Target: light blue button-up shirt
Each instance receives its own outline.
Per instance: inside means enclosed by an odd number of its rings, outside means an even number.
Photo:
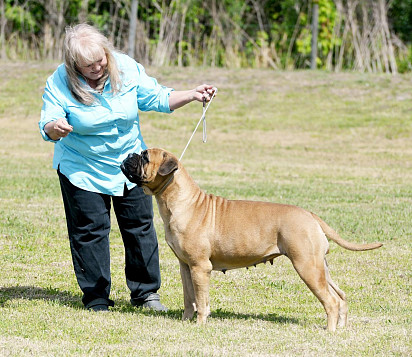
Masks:
[[[95,93],[97,100],[93,105],[87,106],[77,101],[72,95],[68,87],[67,73],[64,64],[60,65],[54,73],[48,78],[43,97],[43,104],[39,125],[40,131],[44,140],[54,142],[55,146],[53,162],[53,168],[57,169],[70,180],[73,185],[89,191],[118,196],[123,196],[125,182],[129,190],[136,185],[127,180],[120,169],[121,162],[132,152],[139,153],[147,148],[145,144],[140,130],[138,110],[171,113],[169,105],[169,94],[174,89],[161,86],[155,79],[148,76],[145,71],[144,67],[126,55],[118,53],[114,53],[122,78],[122,87],[120,92],[114,96],[111,92],[110,79],[107,80],[102,94]],[[55,141],[51,140],[44,131],[44,126],[49,122],[64,117],[74,129],[68,136]]]

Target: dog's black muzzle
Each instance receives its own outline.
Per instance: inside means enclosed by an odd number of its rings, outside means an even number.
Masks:
[[[131,153],[122,163],[120,167],[123,173],[128,179],[131,182],[135,183],[140,187],[144,182],[143,177],[141,176],[143,172],[143,168],[144,164],[148,162],[147,156],[142,154],[140,155],[135,153]]]

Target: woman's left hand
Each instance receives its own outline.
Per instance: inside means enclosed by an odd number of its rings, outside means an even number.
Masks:
[[[217,90],[217,88],[211,85],[207,84],[202,84],[194,89],[186,91],[171,91],[169,98],[169,106],[171,110],[177,109],[191,102],[197,100],[195,101],[203,102],[204,98],[206,99],[206,103],[210,101],[213,95]]]
[[[206,99],[206,102],[209,102],[211,99],[213,95],[217,90],[214,86],[206,84],[203,84],[195,88],[195,99],[198,101],[203,102],[204,98]]]

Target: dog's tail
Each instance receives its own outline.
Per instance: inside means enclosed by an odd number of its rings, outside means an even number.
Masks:
[[[364,251],[369,250],[376,249],[382,246],[384,244],[380,243],[361,244],[353,243],[349,242],[340,237],[338,233],[319,217],[315,214],[311,212],[312,215],[319,224],[326,236],[339,245],[344,248],[353,251]]]

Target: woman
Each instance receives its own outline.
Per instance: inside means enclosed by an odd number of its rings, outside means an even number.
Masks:
[[[109,246],[110,210],[113,205],[125,248],[125,272],[127,284],[131,292],[131,303],[135,306],[140,306],[158,311],[168,311],[161,303],[157,292],[160,287],[160,274],[157,239],[153,223],[152,197],[145,195],[141,189],[127,180],[120,170],[120,163],[131,153],[147,149],[140,130],[138,111],[155,111],[168,113],[192,101],[210,100],[214,90],[212,86],[204,84],[192,90],[178,91],[159,85],[155,79],[148,76],[142,66],[126,55],[115,51],[108,39],[92,26],[84,24],[66,28],[65,47],[65,60],[47,80],[39,125],[40,131],[44,139],[55,143],[53,166],[58,172],[65,210],[75,275],[83,294],[82,301],[86,308],[95,311],[105,311],[115,303],[109,299],[111,281]]]

